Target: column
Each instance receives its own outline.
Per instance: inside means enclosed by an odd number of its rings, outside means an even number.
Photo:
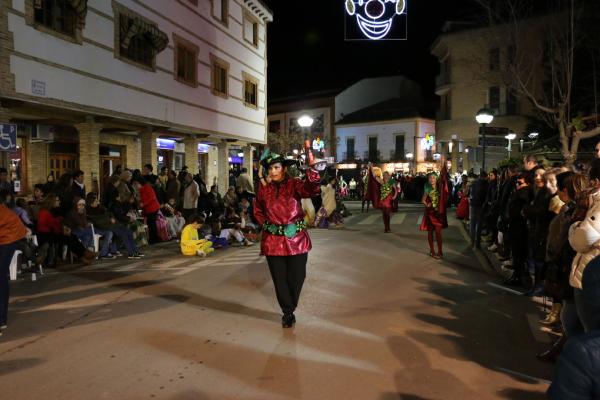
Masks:
[[[79,133],[79,167],[84,173],[84,181],[87,192],[99,192],[99,180],[100,168],[99,149],[100,133],[103,125],[95,123],[93,117],[86,117],[86,123],[76,124],[75,127]]]
[[[250,145],[243,147],[244,158],[243,159],[243,167],[247,168],[248,172],[248,174],[252,182],[253,182],[253,160],[254,148]]]
[[[223,195],[227,192],[229,185],[229,144],[224,141],[217,145],[218,153],[218,181],[217,179],[218,190],[221,195]]]
[[[31,138],[29,136],[28,141],[24,147],[26,155],[26,167],[29,186],[27,189],[33,191],[33,186],[38,183],[45,183],[48,175],[49,158],[48,145],[46,142],[31,142]]]
[[[209,146],[207,169],[206,171],[203,171],[205,175],[204,176],[205,182],[209,190],[212,185],[217,183],[218,169],[218,161],[219,159],[218,154],[218,150],[217,146]]]
[[[452,139],[452,149],[451,156],[452,166],[451,170],[452,174],[454,174],[458,171],[459,155],[459,141],[456,139]]]
[[[8,109],[1,107],[0,108],[0,123],[4,124],[6,123],[10,123],[11,115],[10,117],[9,111]],[[10,167],[8,153],[3,151],[0,151],[0,167],[5,167],[8,171]]]
[[[140,132],[141,148],[141,165],[137,166],[130,166],[130,168],[139,168],[141,169],[143,165],[147,164],[151,164],[153,167],[154,174],[158,174],[157,169],[158,162],[157,147],[156,139],[158,138],[158,133],[154,131],[151,127],[149,127]]]
[[[194,175],[198,174],[198,141],[195,137],[189,137],[184,139],[185,149],[185,162],[188,167],[188,171]]]

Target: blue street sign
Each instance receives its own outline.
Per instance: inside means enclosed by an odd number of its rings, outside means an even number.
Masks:
[[[0,124],[0,151],[15,151],[17,147],[17,124]]]

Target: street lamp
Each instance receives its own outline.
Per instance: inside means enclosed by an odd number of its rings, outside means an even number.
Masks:
[[[475,117],[476,121],[480,124],[479,134],[483,139],[483,145],[482,168],[485,172],[486,168],[486,133],[485,129],[488,124],[492,123],[494,116],[492,111],[485,108],[481,108],[477,113]]]
[[[504,137],[508,140],[508,148],[507,146],[508,154],[508,155],[509,160],[511,156],[512,144],[512,139],[513,141],[516,137],[516,134],[514,133],[510,133]]]
[[[313,118],[306,114],[303,115],[298,118],[298,123],[304,132],[304,144],[306,156],[306,161],[310,166],[313,160],[309,158],[313,157],[312,156],[308,149],[310,149],[310,142],[308,138],[308,129],[312,126],[314,121]]]
[[[409,163],[409,169],[411,169],[412,165],[412,159],[414,158],[414,154],[409,152],[408,154],[407,152],[405,156]]]

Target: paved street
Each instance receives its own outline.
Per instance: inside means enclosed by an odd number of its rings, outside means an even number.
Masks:
[[[346,230],[311,230],[314,248],[309,257],[309,271],[297,316],[296,329],[282,331],[270,275],[257,247],[228,249],[206,259],[183,259],[174,243],[152,249],[144,260],[101,263],[89,268],[50,273],[34,282],[23,279],[13,285],[9,329],[0,340],[0,384],[4,399],[257,399],[358,399],[363,400],[542,399],[553,367],[535,361],[534,354],[545,348],[553,338],[537,330],[536,322],[542,314],[540,304],[492,285],[498,281],[471,251],[455,220],[445,233],[445,259],[439,262],[427,256],[426,235],[417,230],[421,209],[416,205],[403,204],[392,220],[392,234],[384,234],[379,212],[360,214],[360,210],[349,218]]]

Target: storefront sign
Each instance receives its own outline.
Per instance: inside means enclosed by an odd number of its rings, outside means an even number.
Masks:
[[[238,156],[229,156],[228,159],[229,163],[236,164],[242,164],[243,162],[243,158]]]
[[[201,143],[199,143],[198,146],[198,153],[202,153],[204,154],[209,152],[209,145]]]
[[[427,151],[432,149],[435,143],[435,135],[429,133],[423,138],[421,138],[421,147],[425,150]]]
[[[17,124],[0,124],[0,151],[15,151],[17,148]]]
[[[337,167],[337,169],[355,169],[359,166],[356,164],[338,164]]]
[[[43,81],[35,80],[35,79],[31,81],[31,93],[35,95],[45,96],[46,94],[46,83]]]
[[[175,150],[176,144],[175,140],[157,138],[156,140],[157,148],[161,149],[170,150]]]

